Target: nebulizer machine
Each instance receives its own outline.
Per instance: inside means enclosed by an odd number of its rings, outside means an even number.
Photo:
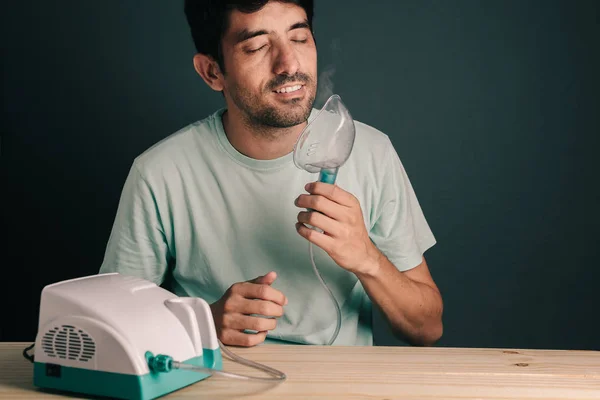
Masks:
[[[34,344],[23,351],[24,356],[34,363],[33,383],[36,387],[122,399],[154,399],[188,386],[213,375],[278,383],[286,380],[286,375],[280,371],[235,355],[218,340],[210,307],[204,299],[193,297],[180,297],[150,281],[117,273],[105,273],[62,281],[48,285],[42,290],[37,334]],[[334,184],[339,167],[344,164],[352,149],[355,133],[353,120],[338,96],[333,94],[302,132],[294,149],[294,161],[297,167],[312,173],[319,173],[319,181]],[[223,355],[242,364],[265,372],[268,376],[252,376],[230,373],[223,370]],[[328,290],[337,311],[337,326],[329,342],[333,343],[340,329],[341,317],[339,305],[317,270],[311,243],[310,254],[314,270],[323,286]],[[27,352],[35,346],[33,356]]]

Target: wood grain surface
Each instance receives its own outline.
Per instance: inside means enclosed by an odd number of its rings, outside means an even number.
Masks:
[[[229,348],[236,354],[283,371],[287,374],[287,380],[277,384],[232,379],[215,376],[162,397],[168,399],[383,399],[600,399],[600,351],[454,348],[434,347],[358,347],[275,345],[262,345],[251,348]],[[47,392],[34,387],[32,381],[32,364],[22,356],[22,351],[30,343],[0,343],[0,399],[35,399],[90,398],[75,394]],[[260,376],[260,372],[226,359],[223,366],[226,371]]]

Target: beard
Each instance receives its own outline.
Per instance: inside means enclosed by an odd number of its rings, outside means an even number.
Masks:
[[[305,122],[310,115],[315,100],[316,92],[316,81],[308,75],[303,73],[297,73],[292,76],[286,75],[278,75],[266,85],[265,94],[259,95],[243,87],[233,84],[229,93],[233,102],[243,113],[246,117],[246,123],[252,128],[257,131],[273,131],[269,128],[289,128]],[[266,97],[273,92],[274,89],[287,83],[293,82],[301,82],[304,86],[305,93],[304,97],[291,99],[284,102],[278,102],[274,104],[266,101]]]

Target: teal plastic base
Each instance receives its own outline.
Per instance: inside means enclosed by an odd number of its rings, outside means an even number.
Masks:
[[[153,372],[141,376],[100,371],[69,367],[53,364],[34,362],[34,383],[36,387],[97,396],[103,396],[118,399],[130,399],[141,400],[154,399],[175,391],[207,378],[209,375],[199,372],[187,370],[174,370],[165,373]],[[184,361],[187,363],[215,369],[222,370],[222,356],[219,349],[215,350],[203,349],[203,357],[197,357]]]

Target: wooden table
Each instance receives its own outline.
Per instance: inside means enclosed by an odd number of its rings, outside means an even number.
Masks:
[[[410,347],[341,347],[278,345],[264,345],[251,348],[231,348],[236,354],[283,371],[288,375],[287,381],[275,385],[258,382],[241,381],[213,376],[162,398],[173,399],[404,399],[600,399],[600,352],[594,351],[451,348],[437,347],[424,348]],[[0,343],[0,399],[36,399],[85,398],[42,392],[32,385],[32,364],[22,356],[22,350],[30,343]],[[224,370],[255,375],[261,373],[225,359]]]

